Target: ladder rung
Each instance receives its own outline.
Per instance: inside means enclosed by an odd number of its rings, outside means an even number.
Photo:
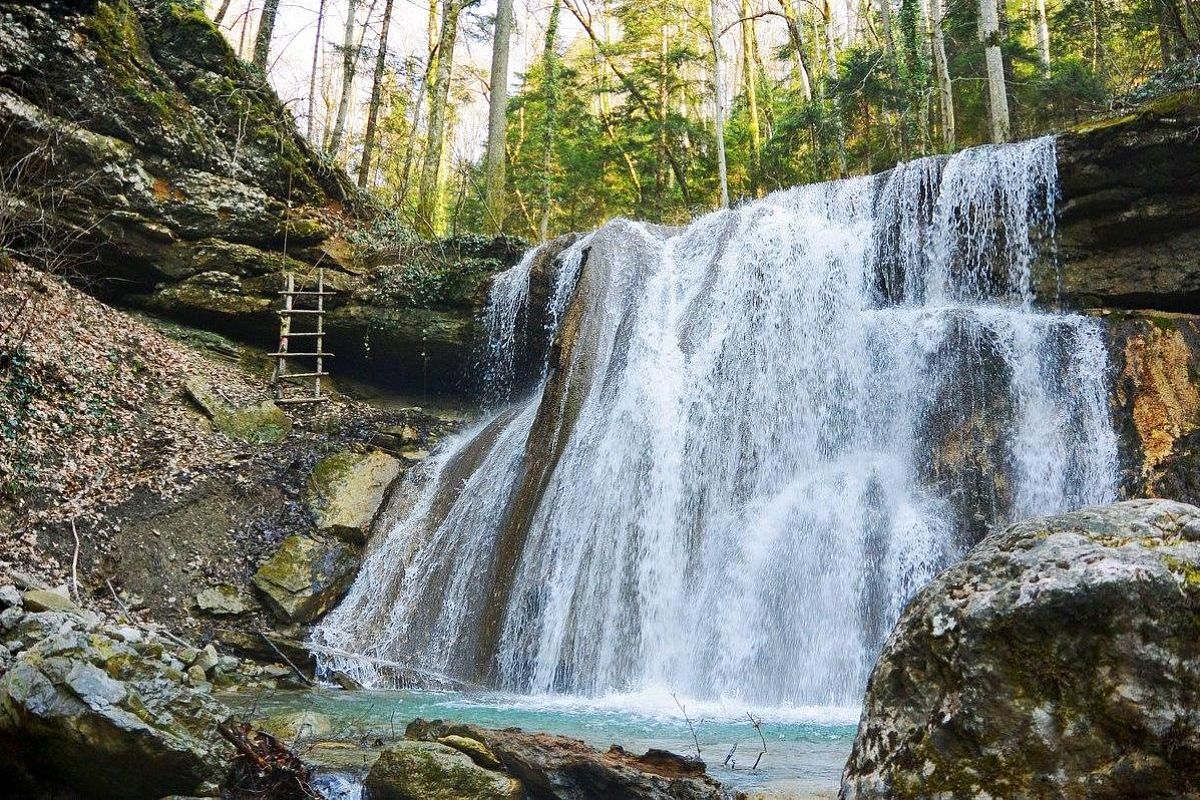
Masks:
[[[323,336],[327,335],[326,332],[290,332],[283,338],[302,337],[306,337]]]
[[[311,353],[303,352],[294,352],[281,351],[269,353],[270,356],[283,358],[292,357],[333,357],[334,353],[322,352]]]
[[[290,373],[286,374],[281,374],[277,377],[281,379],[315,378],[318,377],[327,377],[331,373],[322,371],[320,372]]]
[[[329,296],[336,295],[336,292],[324,291],[298,291],[279,291],[278,294],[285,296]]]
[[[331,398],[327,395],[322,396],[285,398],[279,398],[272,401],[277,404],[298,404],[309,403],[328,402]]]
[[[289,309],[285,310],[279,310],[277,313],[282,316],[287,316],[295,314],[322,314],[327,313],[323,310],[313,309]]]

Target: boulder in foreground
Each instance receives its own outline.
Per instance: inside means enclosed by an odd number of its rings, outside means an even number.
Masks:
[[[504,769],[503,773],[519,780],[527,796],[544,800],[610,800],[615,797],[633,800],[721,800],[741,796],[725,789],[706,773],[704,762],[653,749],[639,757],[614,746],[604,753],[577,739],[551,734],[525,732],[516,728],[496,730],[470,725],[417,719],[408,725],[405,735],[410,740],[433,743],[466,756],[482,769],[492,758]]]
[[[1021,522],[989,535],[958,564],[941,574],[910,603],[890,636],[870,678],[857,737],[843,777],[841,798],[964,798],[969,797],[1200,798],[1200,508],[1169,501],[1138,500]]]
[[[446,745],[433,742],[403,741],[383,751],[366,778],[365,785],[375,800],[521,800],[523,792],[520,782],[503,773],[478,766],[466,754]]]

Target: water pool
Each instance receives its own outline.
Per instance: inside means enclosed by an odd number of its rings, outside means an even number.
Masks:
[[[577,737],[602,750],[615,743],[636,754],[654,747],[692,755],[698,747],[711,775],[727,785],[752,794],[778,798],[828,798],[836,795],[840,774],[852,744],[858,709],[809,707],[752,708],[734,700],[699,702],[653,692],[586,698],[559,695],[527,696],[492,693],[377,691],[318,690],[227,698],[243,711],[257,718],[304,709],[330,717],[334,727],[331,737],[370,742],[402,737],[405,724],[418,717],[466,722],[494,728],[514,727]],[[757,769],[750,769],[763,744],[747,716],[748,711],[760,720],[766,750]]]

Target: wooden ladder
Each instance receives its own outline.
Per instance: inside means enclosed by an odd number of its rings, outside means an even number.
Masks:
[[[273,393],[277,404],[299,404],[327,402],[330,396],[321,392],[321,379],[330,376],[325,370],[324,359],[332,357],[332,353],[324,352],[324,299],[336,293],[325,290],[323,268],[318,268],[316,291],[297,290],[294,272],[285,273],[284,289],[277,294],[283,296],[284,306],[278,313],[280,317],[280,339],[277,351],[270,354],[276,359],[272,380]],[[284,389],[288,381],[302,381],[313,380],[313,395],[286,396]],[[316,323],[314,331],[292,331],[292,316],[313,317]],[[314,351],[289,351],[289,341],[295,338],[310,338],[315,340]],[[305,371],[289,372],[289,359],[314,359],[316,365]],[[296,308],[296,302],[302,298],[316,298],[316,308]]]

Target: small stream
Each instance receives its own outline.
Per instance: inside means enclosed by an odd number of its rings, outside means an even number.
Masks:
[[[725,785],[757,795],[781,798],[830,798],[836,795],[841,772],[853,740],[858,713],[854,708],[802,707],[748,708],[738,701],[698,701],[680,698],[688,719],[669,692],[650,691],[590,698],[555,695],[466,694],[455,692],[369,691],[350,692],[319,689],[305,692],[282,692],[256,697],[237,695],[225,699],[255,719],[304,709],[330,718],[333,731],[296,744],[300,754],[330,776],[331,796],[347,800],[355,795],[335,791],[343,778],[354,784],[364,775],[375,754],[391,740],[402,738],[406,723],[418,717],[459,721],[494,728],[514,727],[576,737],[602,750],[615,743],[636,754],[656,747],[683,754],[694,754],[697,740],[710,774]],[[750,769],[763,745],[747,716],[748,711],[760,720],[766,750],[757,769]],[[729,765],[722,764],[733,748]],[[689,728],[689,718],[695,731],[695,741]]]

